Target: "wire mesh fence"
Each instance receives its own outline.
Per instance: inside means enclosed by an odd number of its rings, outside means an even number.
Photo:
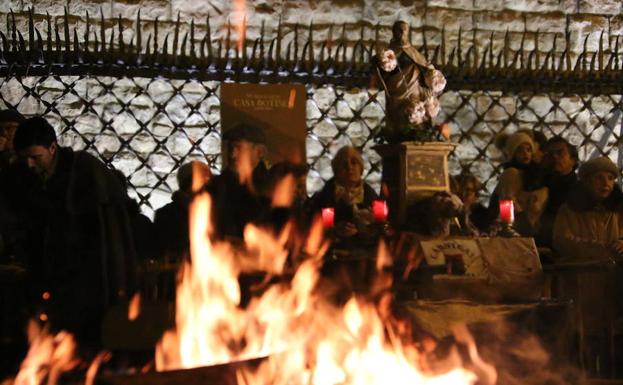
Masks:
[[[15,108],[27,116],[42,115],[57,128],[60,144],[93,153],[108,165],[122,171],[128,179],[131,195],[138,199],[144,211],[149,213],[166,203],[177,186],[175,176],[178,166],[191,160],[205,160],[216,173],[221,166],[220,109],[219,88],[221,82],[158,78],[48,75],[44,76],[6,76],[0,83],[0,108]],[[584,160],[602,154],[608,155],[620,165],[623,155],[619,149],[621,138],[621,95],[583,95],[573,94],[450,90],[441,97],[442,111],[438,120],[451,122],[453,129],[452,141],[460,144],[450,158],[452,175],[470,171],[485,184],[484,197],[492,190],[501,171],[502,153],[492,144],[496,135],[504,131],[512,132],[518,129],[539,130],[547,136],[561,135],[580,148],[580,158]],[[307,159],[310,166],[308,193],[316,192],[332,174],[330,163],[333,154],[344,145],[353,145],[364,150],[366,181],[378,188],[382,172],[380,158],[373,149],[375,144],[374,133],[384,125],[384,94],[374,89],[349,88],[337,85],[315,85],[307,84]]]

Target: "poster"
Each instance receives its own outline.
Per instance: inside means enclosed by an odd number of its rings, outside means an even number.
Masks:
[[[267,140],[268,155],[266,159],[269,165],[286,160],[296,163],[305,163],[306,119],[306,91],[304,86],[300,84],[256,84],[222,83],[221,88],[221,127],[223,133],[241,123],[250,123],[263,129]],[[224,154],[226,154],[226,148],[222,148]]]

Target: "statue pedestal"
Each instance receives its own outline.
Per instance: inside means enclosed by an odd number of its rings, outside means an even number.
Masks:
[[[389,189],[388,201],[390,221],[399,229],[405,222],[405,214],[407,207],[417,200],[427,197],[438,191],[449,191],[450,187],[447,161],[448,155],[457,145],[452,143],[444,142],[402,142],[404,143],[379,145],[374,148],[382,158],[383,172],[382,181]]]

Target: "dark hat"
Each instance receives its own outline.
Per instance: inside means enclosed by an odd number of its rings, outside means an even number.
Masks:
[[[584,180],[591,175],[597,172],[604,171],[613,174],[616,178],[619,174],[619,170],[615,164],[606,156],[596,158],[592,159],[582,164],[579,169],[578,175],[581,180]]]
[[[25,117],[20,113],[16,110],[10,109],[6,109],[4,110],[0,110],[0,123],[11,122],[22,123],[25,119]]]
[[[234,142],[244,140],[254,143],[261,144],[266,144],[266,139],[264,131],[260,128],[256,126],[249,124],[238,124],[232,128],[227,130],[223,134],[223,139],[230,142]]]

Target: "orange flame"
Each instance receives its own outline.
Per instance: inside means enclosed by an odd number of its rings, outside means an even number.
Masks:
[[[35,321],[30,321],[28,325],[27,331],[30,347],[26,357],[21,364],[20,369],[13,383],[15,385],[34,385],[41,384],[47,377],[47,384],[52,385],[56,384],[61,374],[75,368],[79,363],[75,356],[76,345],[72,335],[65,332],[60,332],[55,335],[48,334],[46,330],[41,328]]]
[[[476,375],[462,367],[459,355],[450,367],[441,370],[426,366],[425,352],[412,341],[410,330],[393,320],[389,310],[392,258],[384,242],[379,245],[377,264],[378,276],[371,290],[376,302],[354,297],[340,307],[322,295],[318,287],[322,257],[329,246],[322,238],[322,224],[316,220],[312,226],[305,250],[309,257],[300,262],[289,282],[267,285],[263,293],[252,298],[245,308],[240,307],[241,293],[238,278],[241,272],[255,269],[281,275],[286,270],[287,252],[284,248],[290,230],[289,226],[275,238],[265,229],[250,225],[245,230],[243,248],[210,241],[211,226],[209,222],[211,199],[206,193],[195,198],[190,208],[191,260],[181,270],[177,293],[176,329],[168,331],[157,346],[156,370],[167,370],[211,365],[259,357],[267,357],[257,369],[242,368],[236,373],[239,385],[285,385],[290,383],[374,385],[384,383],[419,383],[429,385],[474,384]]]
[[[246,37],[246,0],[234,0],[234,13],[234,27],[237,33],[237,48],[239,52],[243,48]]]
[[[141,303],[140,293],[135,293],[131,299],[129,303],[128,310],[128,320],[133,321],[137,319],[140,313]]]

